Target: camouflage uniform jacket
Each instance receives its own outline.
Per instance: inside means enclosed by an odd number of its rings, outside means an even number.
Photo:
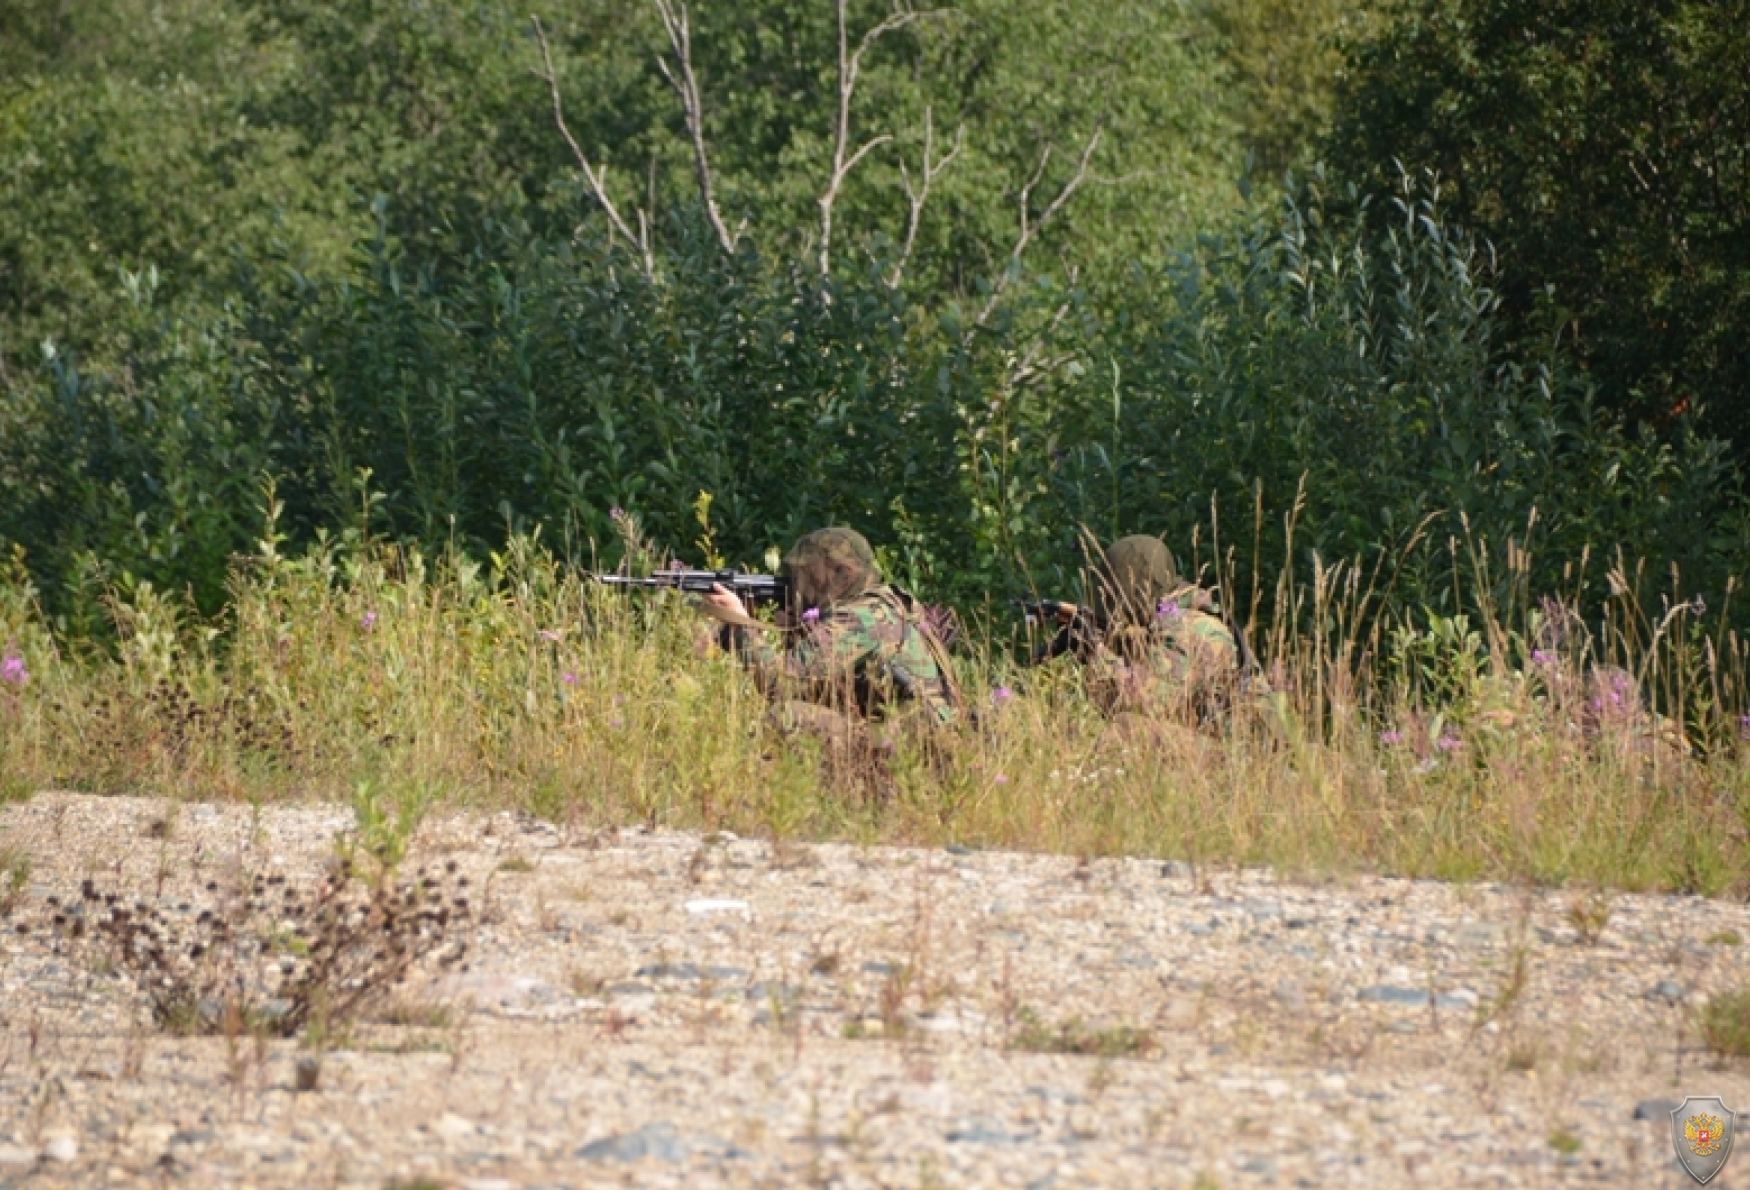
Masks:
[[[1093,700],[1107,714],[1177,710],[1203,718],[1217,712],[1231,697],[1241,680],[1239,648],[1234,636],[1222,619],[1200,607],[1200,591],[1188,585],[1162,601],[1149,627],[1129,626],[1103,632],[1076,624],[1065,630],[1064,647],[1054,647],[1050,652],[1074,651],[1087,668],[1087,688]]]
[[[752,668],[761,687],[769,697],[798,699],[856,713],[873,720],[889,716],[896,707],[914,706],[927,712],[936,723],[949,723],[956,718],[960,698],[943,649],[923,628],[921,613],[910,594],[882,584],[853,599],[820,612],[818,619],[789,634],[780,650],[767,635],[739,629],[733,633],[735,652]]]

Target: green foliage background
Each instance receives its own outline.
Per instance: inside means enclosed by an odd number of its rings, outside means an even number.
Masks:
[[[1609,213],[1646,233],[1633,253],[1607,237],[1555,253],[1593,198],[1577,179],[1502,217],[1531,167],[1436,135],[1498,118],[1497,104],[1450,98],[1496,76],[1467,63],[1470,9],[1511,9],[1505,0],[1426,0],[1377,13],[1343,0],[1303,5],[965,0],[871,47],[851,112],[852,147],[884,135],[839,195],[831,276],[815,263],[837,83],[833,8],[784,0],[700,5],[690,16],[719,202],[738,242],[723,252],[702,219],[680,107],[656,65],[666,43],[653,7],[614,0],[544,10],[569,123],[623,211],[642,209],[652,229],[654,270],[616,243],[558,132],[527,12],[492,1],[0,0],[0,538],[21,544],[52,609],[75,631],[96,626],[105,589],[143,579],[223,607],[227,561],[261,534],[262,478],[274,476],[295,542],[342,524],[483,551],[536,524],[581,560],[615,551],[609,509],[631,508],[657,539],[689,553],[697,492],[712,492],[713,531],[732,559],[756,565],[767,547],[828,520],[862,527],[905,582],[967,607],[1031,584],[1065,583],[1078,560],[1077,530],[1165,532],[1188,564],[1238,543],[1234,579],[1262,582],[1296,556],[1391,561],[1398,604],[1461,605],[1453,541],[1530,542],[1548,587],[1587,549],[1680,565],[1679,592],[1717,595],[1744,558],[1747,526],[1724,421],[1670,416],[1671,383],[1627,380],[1636,310],[1673,310],[1665,358],[1730,396],[1729,338],[1702,315],[1736,311],[1728,236],[1682,238],[1684,259],[1629,201]],[[927,120],[938,154],[963,146],[933,188],[902,281],[893,284]],[[1738,51],[1698,7],[1658,17],[1701,47],[1666,72],[1712,70]],[[1736,212],[1681,189],[1668,202],[1728,230]],[[1096,129],[1101,137],[1080,187],[1040,225]],[[1578,101],[1534,116],[1559,131],[1591,109]],[[850,3],[851,43],[889,10]],[[1339,171],[1314,168],[1329,128]],[[1039,236],[1014,255],[1023,209]],[[1283,518],[1303,492],[1292,545]]]

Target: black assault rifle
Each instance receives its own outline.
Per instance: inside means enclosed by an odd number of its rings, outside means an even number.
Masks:
[[[717,570],[668,569],[654,571],[644,578],[612,574],[594,574],[589,577],[604,585],[625,589],[670,589],[693,594],[707,594],[717,585],[721,585],[739,598],[757,603],[784,603],[787,598],[787,584],[783,578],[770,575],[745,573],[727,569]]]
[[[1020,609],[1029,623],[1037,622],[1062,624],[1071,622],[1084,612],[1077,604],[1055,600],[1029,600],[1016,598],[1011,602]]]

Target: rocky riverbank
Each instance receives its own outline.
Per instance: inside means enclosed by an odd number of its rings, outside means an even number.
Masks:
[[[435,817],[417,835],[415,857],[448,856],[485,892],[467,970],[428,979],[317,1054],[293,1040],[171,1036],[149,1026],[127,984],[58,949],[41,921],[87,877],[136,896],[199,908],[208,884],[249,871],[314,882],[352,816],[344,808],[220,806],[47,794],[0,810],[0,848],[30,867],[0,939],[0,1186],[785,1186],[1242,1187],[1679,1186],[1663,1101],[1707,1093],[1750,1106],[1750,1077],[1698,1046],[1694,1009],[1710,995],[1749,985],[1750,907],[1705,899],[1449,885],[1361,876],[1303,879],[1128,860],[770,842],[665,832],[567,830],[503,814]],[[1750,1185],[1750,1158],[1740,1155],[1713,1185]]]

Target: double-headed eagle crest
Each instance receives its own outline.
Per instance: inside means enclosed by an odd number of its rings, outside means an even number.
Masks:
[[[1684,1124],[1684,1137],[1694,1155],[1704,1157],[1711,1156],[1722,1147],[1723,1123],[1719,1117],[1701,1113],[1687,1117]]]

